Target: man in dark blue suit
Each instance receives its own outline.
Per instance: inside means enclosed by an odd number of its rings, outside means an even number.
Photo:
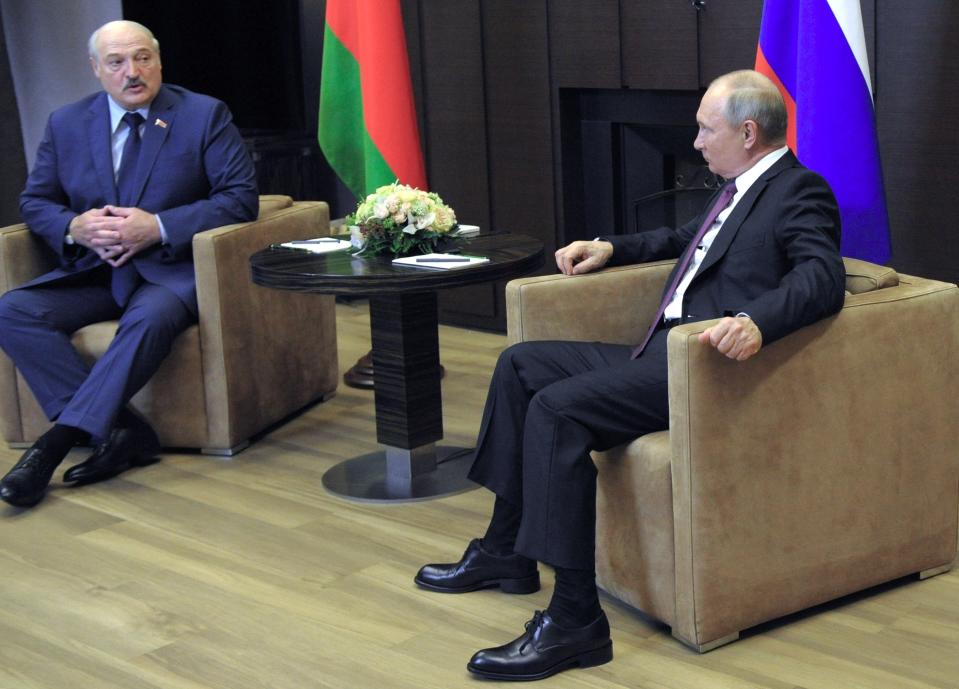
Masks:
[[[669,426],[666,334],[673,325],[719,318],[698,339],[732,360],[745,361],[779,338],[840,310],[844,299],[845,271],[839,251],[840,219],[834,196],[823,178],[801,166],[785,145],[787,114],[781,95],[766,77],[748,70],[720,76],[707,90],[697,114],[699,131],[695,144],[714,173],[728,180],[703,213],[685,226],[569,244],[556,252],[556,264],[563,274],[583,274],[601,267],[681,257],[667,283],[660,311],[645,341],[635,347],[594,342],[526,342],[509,348],[500,356],[490,387],[470,477],[496,494],[492,518],[483,538],[472,541],[460,562],[424,566],[414,580],[423,588],[452,594],[496,586],[507,593],[528,593],[539,589],[538,560],[554,566],[556,586],[547,610],[536,613],[523,634],[508,644],[476,652],[467,667],[471,672],[495,679],[534,680],[571,668],[601,664],[613,658],[609,626],[598,600],[595,578],[595,524],[596,470],[589,451],[608,449]]]
[[[41,500],[53,473],[72,446],[92,440],[96,447],[89,459],[65,472],[64,480],[81,484],[100,480],[154,460],[160,445],[152,428],[125,405],[158,368],[178,334],[198,319],[191,239],[197,232],[226,224],[253,220],[259,210],[254,168],[224,103],[162,82],[159,44],[147,27],[123,20],[101,26],[89,39],[90,61],[104,90],[52,113],[20,203],[24,222],[59,256],[58,268],[0,297],[0,345],[15,363],[54,426],[34,444],[0,482],[0,498],[17,506],[30,506]],[[71,334],[87,324],[119,318],[119,330],[107,351],[91,368],[69,343]]]

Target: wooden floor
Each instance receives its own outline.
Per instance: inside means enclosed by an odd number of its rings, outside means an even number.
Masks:
[[[450,688],[489,686],[469,677],[464,664],[475,650],[515,638],[534,609],[545,607],[552,588],[551,572],[544,572],[544,590],[529,596],[507,596],[492,590],[456,597],[419,591],[410,580],[418,567],[428,561],[456,560],[470,537],[481,535],[492,503],[483,489],[436,501],[388,506],[362,506],[330,497],[321,487],[321,474],[340,460],[376,449],[371,393],[341,387],[337,396],[273,430],[232,461],[187,454],[167,454],[160,463],[95,486],[71,490],[56,481],[44,502],[28,511],[0,507],[0,689],[173,689]],[[540,683],[541,687],[687,689],[867,689],[959,688],[959,571],[924,581],[902,581],[753,630],[737,643],[700,656],[671,639],[668,629],[611,601],[604,602],[613,626],[615,661],[602,667],[568,672]],[[441,333],[446,443],[472,445],[492,364],[505,341],[504,337],[443,327]],[[341,368],[346,368],[368,348],[368,319],[364,303],[337,306]],[[2,448],[0,468],[5,473],[20,453]]]

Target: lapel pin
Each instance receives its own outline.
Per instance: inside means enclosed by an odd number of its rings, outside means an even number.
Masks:
[[[166,128],[167,127],[167,123],[161,119],[160,118],[156,118],[154,125],[162,128]]]

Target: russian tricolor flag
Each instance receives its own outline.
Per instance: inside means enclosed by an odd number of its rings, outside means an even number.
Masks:
[[[842,255],[884,264],[890,257],[889,227],[876,133],[871,83],[859,0],[765,0],[755,68],[772,79],[784,96],[789,114],[788,144],[805,165],[825,177],[835,193],[842,216]]]

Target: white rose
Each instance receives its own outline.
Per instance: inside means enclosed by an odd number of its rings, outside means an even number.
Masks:
[[[434,221],[436,217],[436,214],[431,212],[431,213],[421,217],[416,220],[416,227],[419,229],[424,229],[429,227]]]

